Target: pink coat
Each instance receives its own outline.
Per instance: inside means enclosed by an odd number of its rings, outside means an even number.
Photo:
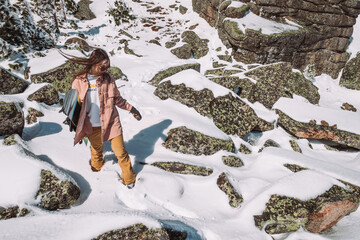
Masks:
[[[132,107],[126,100],[122,98],[118,89],[113,79],[106,73],[98,77],[97,82],[100,104],[100,116],[102,135],[102,142],[109,140],[122,134],[122,129],[118,112],[115,106],[116,106],[122,109],[130,111]],[[92,133],[92,127],[88,116],[86,112],[86,107],[87,103],[86,98],[86,94],[89,86],[86,74],[76,76],[72,84],[72,88],[77,90],[79,93],[79,97],[82,104],[78,123],[74,140],[74,146],[82,139]]]

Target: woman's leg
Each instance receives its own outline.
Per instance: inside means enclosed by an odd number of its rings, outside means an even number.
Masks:
[[[91,158],[90,162],[91,168],[93,171],[100,171],[104,164],[103,155],[103,145],[101,137],[101,127],[93,127],[93,131],[92,134],[89,135],[88,138],[91,144]]]
[[[126,185],[128,185],[135,182],[136,176],[132,168],[130,158],[124,146],[123,136],[121,135],[110,140],[111,144],[111,147],[117,158],[122,172],[121,177],[122,175],[123,183]]]

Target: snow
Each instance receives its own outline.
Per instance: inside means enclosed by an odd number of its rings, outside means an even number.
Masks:
[[[91,239],[105,232],[138,223],[142,223],[151,228],[168,227],[188,233],[188,239],[225,240],[229,239],[260,240],[269,240],[273,238],[255,226],[253,216],[262,213],[271,194],[279,194],[306,200],[313,198],[335,185],[343,186],[338,179],[360,185],[360,154],[356,152],[338,152],[326,150],[323,143],[301,139],[294,139],[282,128],[260,133],[251,133],[243,139],[226,134],[216,127],[211,119],[200,115],[194,110],[172,99],[162,100],[153,94],[155,87],[147,83],[156,73],[170,67],[191,63],[201,63],[201,71],[188,70],[177,73],[163,80],[176,84],[183,84],[198,91],[208,87],[216,97],[235,93],[205,78],[202,74],[211,67],[212,60],[219,54],[225,54],[226,49],[218,38],[217,31],[210,26],[192,10],[192,2],[188,0],[174,1],[154,0],[152,6],[161,5],[164,9],[164,21],[157,19],[155,25],[163,27],[157,32],[143,26],[139,18],[155,16],[138,3],[126,0],[126,4],[133,9],[137,19],[131,27],[127,24],[117,27],[108,23],[109,16],[105,13],[109,5],[95,0],[90,7],[99,18],[89,21],[78,21],[79,30],[61,29],[70,36],[61,36],[57,45],[62,46],[66,39],[81,33],[87,34],[89,45],[103,47],[107,52],[114,51],[110,65],[120,67],[129,80],[116,80],[122,96],[138,109],[144,118],[140,121],[135,120],[127,111],[118,110],[123,128],[125,145],[130,156],[137,179],[135,189],[129,190],[119,182],[120,168],[108,142],[104,144],[105,165],[99,173],[92,172],[89,167],[90,151],[84,144],[73,146],[74,133],[68,130],[59,104],[50,106],[40,103],[27,101],[27,97],[45,84],[31,84],[24,93],[0,96],[0,101],[15,101],[24,103],[24,114],[31,107],[45,113],[35,124],[25,124],[23,139],[17,136],[18,146],[0,146],[0,206],[5,207],[16,205],[28,208],[31,212],[28,216],[0,221],[0,239],[59,239]],[[337,124],[338,129],[360,134],[359,113],[340,110],[342,104],[347,101],[360,110],[360,97],[358,91],[346,89],[328,75],[322,75],[311,80],[319,89],[320,103],[314,106],[302,97],[280,98],[271,111],[258,102],[252,103],[242,99],[253,108],[259,117],[274,123],[278,117],[273,109],[279,109],[297,121],[326,120],[330,125]],[[232,139],[237,149],[243,143],[254,152],[250,155],[221,151],[209,156],[194,156],[174,152],[162,147],[169,129],[183,126],[220,139]],[[74,181],[82,191],[77,203],[69,209],[50,212],[39,208],[35,196],[39,186],[41,169],[51,170],[60,179]],[[209,39],[209,53],[202,59],[179,60],[163,45],[174,37],[168,34],[170,30],[179,34],[197,24],[194,31],[202,38]],[[294,233],[274,236],[275,239],[292,240],[347,240],[358,239],[360,224],[360,212],[357,210],[337,223],[332,229],[321,234],[313,234],[301,229]],[[237,20],[242,30],[249,28],[270,34],[299,29],[293,23],[283,24],[271,22],[249,12],[243,19]],[[170,173],[150,165],[158,161],[181,162],[213,169],[213,173],[206,177]],[[66,59],[61,56],[56,49],[43,51],[46,57],[31,57],[28,64],[31,68],[31,74],[47,71],[64,63]],[[244,201],[239,208],[229,207],[228,198],[216,185],[217,178],[224,171],[234,187],[243,196]],[[221,158],[228,155],[240,157],[244,164],[242,168],[232,168],[224,165]],[[348,50],[354,56],[359,50],[360,27],[358,22],[354,29],[353,38]],[[142,57],[125,54],[123,49],[118,49],[122,38],[129,40],[129,47]],[[265,148],[261,153],[257,152],[269,138],[279,142],[280,148]],[[283,166],[285,163],[303,166],[310,170],[293,173]],[[169,7],[172,3],[188,7],[188,12],[184,15]],[[302,154],[293,151],[289,143],[291,139],[296,141],[302,150]],[[132,40],[119,34],[121,28],[136,38]],[[62,50],[68,54],[84,56],[76,50]],[[158,36],[161,46],[147,42]],[[233,1],[232,6],[240,7],[240,3]],[[4,61],[0,65],[6,68],[8,62]],[[219,47],[223,49],[219,52],[214,51]],[[171,20],[172,25],[166,26]]]

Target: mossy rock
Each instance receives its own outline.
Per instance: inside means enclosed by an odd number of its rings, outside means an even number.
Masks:
[[[343,70],[339,83],[340,85],[350,89],[360,90],[360,53],[357,53],[356,57],[347,62]]]
[[[23,93],[28,86],[28,83],[24,80],[14,74],[13,74],[1,67],[0,68],[0,95],[7,94],[14,94]]]
[[[173,85],[172,86],[171,81],[165,81],[158,85],[158,86],[154,92],[154,95],[158,96],[160,99],[165,100],[170,98],[196,110],[199,113],[204,116],[211,117],[210,110],[210,102],[214,99],[214,95],[210,90],[206,88],[200,91],[196,91],[191,88],[186,87],[185,84]]]
[[[11,135],[7,137],[3,140],[3,145],[9,146],[14,145],[16,145],[18,143],[15,139],[14,134]]]
[[[313,217],[324,209],[323,208],[329,204],[349,201],[354,204],[354,207],[358,206],[359,200],[353,192],[345,189],[334,184],[329,190],[315,198],[307,201],[303,201],[295,198],[284,196],[272,195],[266,205],[265,209],[261,215],[254,216],[255,224],[259,229],[263,229],[265,226],[265,232],[272,234],[277,234],[297,231],[301,227],[310,231],[313,232],[310,226],[313,224]],[[331,226],[336,223],[339,219],[331,225]],[[350,210],[354,212],[354,209]]]
[[[214,61],[212,64],[212,67],[215,68],[221,68],[227,66],[227,64],[219,63],[218,61]]]
[[[158,85],[162,80],[175,74],[182,71],[189,69],[193,69],[199,72],[200,72],[200,64],[198,63],[194,63],[192,64],[188,64],[172,67],[169,68],[165,70],[163,70],[157,73],[157,74],[148,82],[154,86],[158,86]]]
[[[27,124],[32,124],[37,122],[37,118],[39,117],[43,117],[45,115],[42,112],[30,107],[28,110],[28,115],[26,116],[26,120]]]
[[[90,7],[90,4],[93,2],[89,0],[80,0],[78,3],[78,7],[77,11],[74,15],[77,19],[82,20],[91,20],[97,17],[95,15],[91,10]]]
[[[155,162],[151,164],[151,165],[159,168],[169,172],[181,174],[203,176],[208,176],[212,174],[213,170],[208,168],[182,163],[178,162]]]
[[[110,67],[107,71],[111,77],[115,80],[122,78],[123,74],[122,70],[120,68],[116,67]]]
[[[26,216],[30,211],[28,209],[24,208],[20,209],[20,207],[18,206],[14,206],[6,208],[0,206],[0,220],[5,220],[13,218]]]
[[[193,56],[196,59],[198,59],[208,54],[209,49],[207,45],[207,43],[210,41],[206,39],[200,39],[200,37],[193,31],[186,31],[181,34],[182,41],[190,45]]]
[[[240,18],[244,17],[247,11],[249,11],[250,7],[248,5],[244,5],[240,7],[227,7],[225,10],[224,14],[226,17],[233,18]]]
[[[162,144],[164,147],[176,152],[180,152],[185,154],[200,155],[211,155],[221,150],[224,150],[230,152],[235,152],[234,143],[230,140],[224,140],[205,135],[199,132],[189,129],[184,126],[172,129],[171,129],[168,134],[166,141]]]
[[[0,136],[6,135],[19,134],[21,137],[25,123],[25,120],[24,120],[22,108],[20,104],[16,102],[12,102],[8,103],[0,101],[0,123],[1,121],[0,130]]]
[[[219,77],[209,78],[210,80],[227,88],[233,91],[239,96],[243,98],[248,98],[252,95],[255,85],[252,81],[247,78],[240,78],[236,76],[222,76],[224,77]]]
[[[41,180],[38,192],[37,191],[36,198],[41,197],[39,205],[43,208],[49,210],[66,209],[71,207],[77,200],[80,196],[80,189],[70,181],[61,181],[50,171],[42,169],[41,172]]]
[[[221,173],[218,178],[217,180],[217,184],[220,189],[228,196],[229,200],[229,205],[234,208],[236,208],[240,206],[240,205],[243,201],[243,197],[237,192],[236,191],[234,187],[233,187],[225,173]]]
[[[257,152],[262,152],[264,148],[269,147],[275,147],[279,148],[280,146],[277,142],[271,139],[267,139],[269,140],[266,140],[262,148],[258,150],[260,151]]]
[[[227,134],[233,135],[237,135],[243,137],[248,133],[252,131],[258,124],[258,117],[253,109],[248,105],[240,99],[234,97],[230,94],[224,96],[218,97],[212,101],[211,105],[211,113],[214,122],[216,126]]]
[[[191,45],[189,44],[184,44],[181,46],[170,50],[170,52],[176,56],[181,59],[190,59],[190,58],[193,54]]]
[[[246,154],[251,154],[251,150],[244,144],[240,144],[240,146],[238,150],[240,152]]]
[[[302,153],[302,151],[300,147],[297,143],[297,142],[293,140],[289,140],[291,146],[294,151],[297,152]]]
[[[30,101],[42,102],[48,105],[51,105],[59,103],[59,95],[57,91],[51,84],[47,84],[47,85],[41,88],[35,92],[33,94],[29,95],[27,99]]]
[[[360,135],[330,127],[331,126],[318,125],[311,123],[306,123],[297,121],[291,118],[287,115],[281,111],[277,109],[276,112],[279,116],[277,123],[287,131],[291,134],[299,138],[315,139],[322,140],[328,140],[344,146],[350,147],[351,148],[360,149]]]
[[[144,225],[139,223],[138,223],[122,229],[114,230],[104,233],[97,237],[92,239],[93,240],[104,240],[125,239],[123,240],[129,239],[156,240],[170,240],[170,238],[166,230],[164,229],[150,229]]]
[[[242,72],[241,70],[233,69],[217,68],[219,69],[212,69],[206,70],[205,75],[213,75],[221,77],[234,75],[235,74]]]
[[[307,170],[309,169],[295,164],[285,164],[283,165],[291,171],[295,173],[300,171]]]
[[[244,166],[244,164],[240,158],[233,156],[222,156],[222,160],[225,165],[232,167],[240,167]]]
[[[292,72],[292,66],[288,63],[280,63],[267,66],[257,68],[246,73],[245,75],[252,78],[256,80],[257,82],[253,90],[252,96],[249,100],[253,102],[257,101],[263,104],[267,108],[271,109],[273,105],[277,102],[280,97],[291,97],[295,94],[302,96],[307,99],[313,104],[317,104],[319,102],[320,96],[318,92],[318,88],[314,85],[301,74]]]
[[[66,40],[65,44],[69,49],[69,46],[73,44],[77,46],[78,50],[83,50],[87,52],[88,52],[92,49],[87,42],[83,39],[75,37],[71,37],[73,38],[70,38]]]

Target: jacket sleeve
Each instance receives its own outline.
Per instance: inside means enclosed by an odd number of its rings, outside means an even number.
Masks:
[[[132,105],[128,103],[126,99],[122,98],[122,96],[121,96],[119,91],[114,82],[115,87],[114,88],[114,102],[116,106],[122,109],[130,111],[132,107]]]

